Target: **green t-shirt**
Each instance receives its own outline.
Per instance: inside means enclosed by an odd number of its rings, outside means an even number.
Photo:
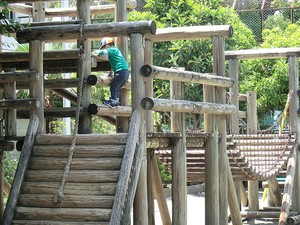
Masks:
[[[115,73],[121,70],[125,70],[124,69],[128,70],[128,65],[119,49],[115,47],[111,47],[103,50],[97,50],[97,52],[99,56],[107,56],[111,67],[114,72]]]

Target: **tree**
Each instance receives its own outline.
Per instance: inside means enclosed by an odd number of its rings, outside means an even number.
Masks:
[[[251,90],[257,92],[258,100],[257,99],[259,118],[266,112],[277,110],[281,110],[284,108],[287,97],[288,89],[288,65],[286,59],[271,59],[269,60],[250,60],[241,63],[241,68],[240,68],[242,76],[241,91],[244,93]],[[284,30],[280,27],[276,27],[272,29],[267,29],[263,31],[263,38],[264,42],[258,48],[273,48],[296,47],[300,45],[299,34],[300,36],[300,26],[296,24],[290,24]]]
[[[232,25],[234,31],[232,39],[226,41],[226,50],[232,50],[253,48],[256,44],[254,37],[250,29],[243,24],[236,13],[232,9],[222,6],[220,0],[204,1],[206,0],[146,0],[145,8],[149,11],[141,13],[134,11],[129,14],[129,21],[151,19],[157,22],[158,27],[177,27],[188,26],[211,25]],[[154,43],[154,65],[166,67],[184,67],[186,70],[198,72],[208,73],[212,72],[212,45],[210,40],[199,40],[195,41],[187,40],[178,41]],[[185,98],[188,100],[202,101],[202,94],[201,89],[202,85],[196,84],[187,84],[185,88]],[[169,83],[165,81],[155,80],[154,84],[155,96],[163,98],[169,98]]]
[[[1,12],[0,13],[0,35],[7,34],[5,35],[10,35],[11,30],[12,31],[14,31],[18,28],[21,27],[19,22],[7,19],[7,17],[9,13],[8,7],[8,3],[5,1],[0,1],[0,8]]]

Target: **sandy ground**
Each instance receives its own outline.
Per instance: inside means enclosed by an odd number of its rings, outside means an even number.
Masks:
[[[204,185],[198,185],[189,187],[188,186],[187,204],[188,205],[187,222],[188,225],[204,225],[205,223],[205,200]],[[262,224],[278,224],[278,219],[277,221],[267,220],[256,220],[252,221],[243,221],[244,224],[257,224],[255,225]],[[158,225],[163,225],[161,219],[159,210],[156,200],[155,203],[155,224]],[[170,190],[165,190],[165,193],[166,199],[170,214],[172,217],[172,204],[170,194]],[[260,193],[260,207],[266,206],[268,200],[262,201],[262,193]],[[246,210],[248,208],[246,208],[242,210]],[[231,224],[233,223],[229,223],[227,224]]]

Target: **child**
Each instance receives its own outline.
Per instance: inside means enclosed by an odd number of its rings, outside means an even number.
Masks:
[[[101,40],[100,45],[100,49],[93,52],[93,56],[94,55],[99,58],[106,60],[108,60],[112,70],[110,74],[112,78],[110,86],[110,90],[111,96],[109,100],[104,100],[103,102],[104,104],[109,106],[114,107],[119,105],[120,92],[120,88],[125,84],[128,79],[129,76],[128,65],[119,49],[115,46],[114,41],[111,37],[106,37]]]

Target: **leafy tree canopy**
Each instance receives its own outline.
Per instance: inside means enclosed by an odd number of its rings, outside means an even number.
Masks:
[[[7,19],[7,17],[9,13],[8,7],[8,3],[5,1],[0,1],[0,35],[5,35],[3,34],[10,35],[10,31],[14,31],[16,28],[20,27],[20,23],[19,22]]]
[[[176,27],[189,26],[212,25],[232,25],[234,32],[232,39],[226,41],[226,49],[247,49],[257,45],[250,29],[245,26],[234,11],[226,7],[221,6],[221,0],[215,0],[208,1],[204,0],[146,0],[146,12],[141,13],[134,11],[130,13],[129,18],[132,21],[149,19],[156,21],[158,27]],[[177,41],[157,43],[154,44],[154,64],[159,66],[170,67],[184,67],[186,70],[200,72],[212,72],[212,46],[210,40],[201,40],[197,41],[185,40]],[[199,85],[195,84],[190,84],[186,89],[186,98],[192,100],[201,100],[202,96]],[[169,93],[168,82],[155,81],[154,88],[158,97],[168,97]]]
[[[258,111],[260,115],[267,111],[279,110],[283,109],[287,98],[288,88],[288,65],[286,59],[271,59],[269,60],[249,60],[242,63],[241,72],[243,75],[243,81],[241,85],[241,91],[244,93],[251,90],[256,91],[258,95]],[[263,30],[263,36],[264,42],[258,48],[273,48],[296,47],[300,45],[299,34],[300,36],[300,26],[296,24],[289,24],[285,30],[279,27],[276,27],[272,29]]]

